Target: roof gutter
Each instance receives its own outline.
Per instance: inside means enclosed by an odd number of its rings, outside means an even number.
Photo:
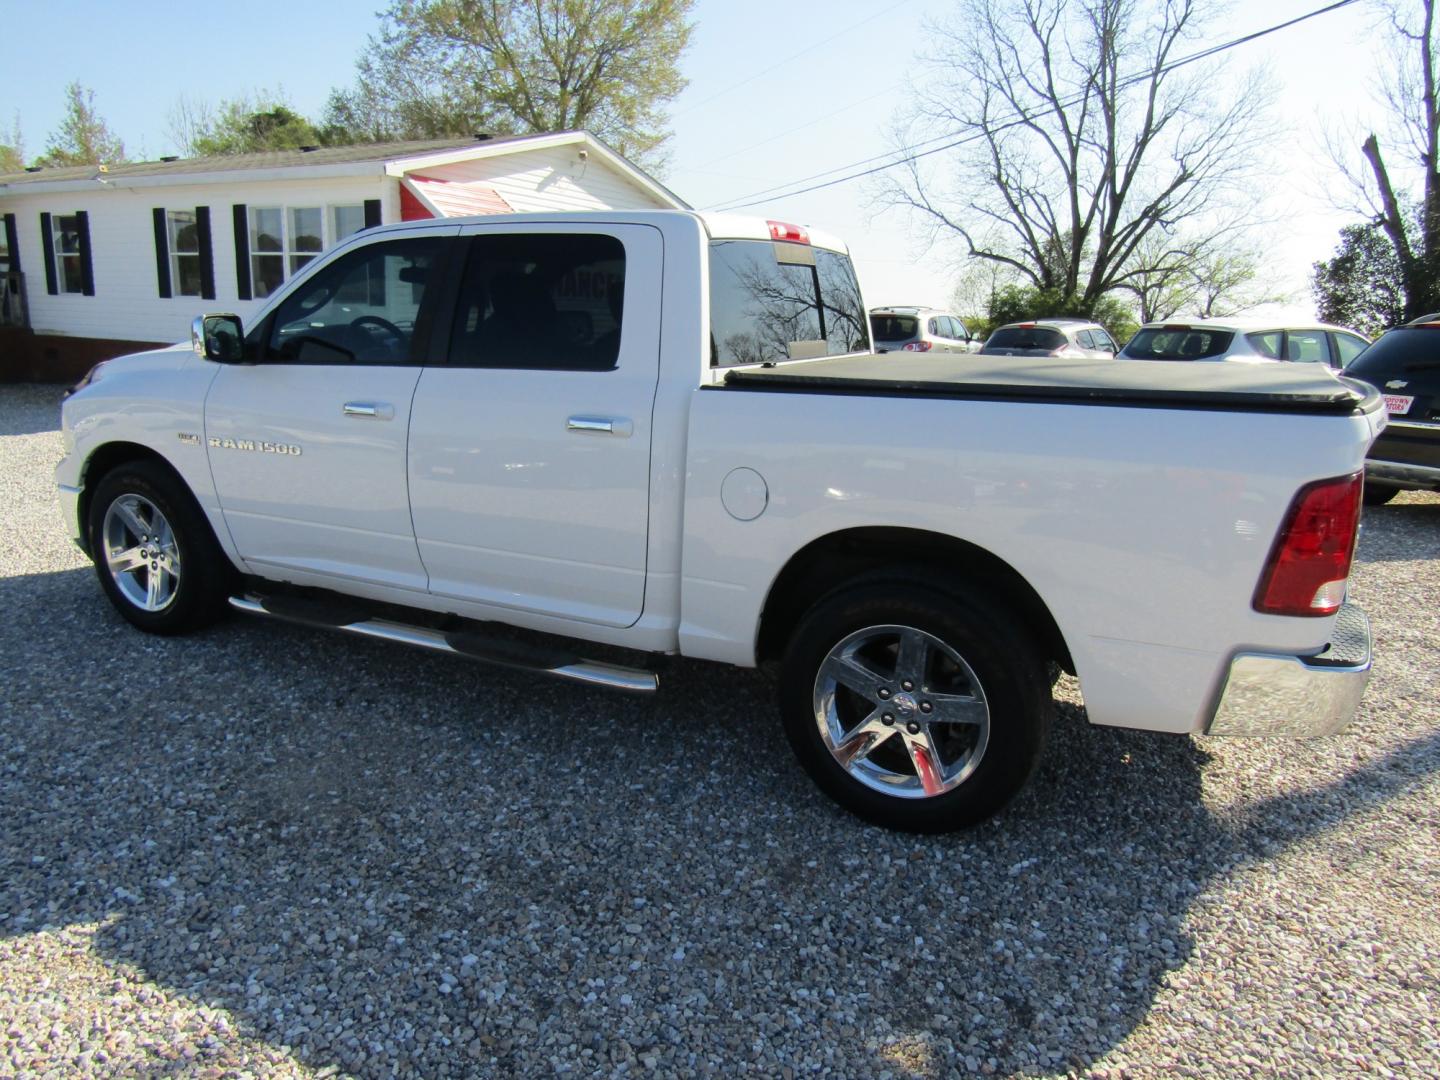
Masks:
[[[108,188],[130,189],[234,183],[239,178],[249,181],[273,181],[378,176],[387,175],[386,161],[374,161],[292,166],[265,169],[231,170],[217,172],[126,176],[98,175],[94,178],[27,182],[19,184],[0,184],[0,196],[56,193],[61,192],[93,192]]]

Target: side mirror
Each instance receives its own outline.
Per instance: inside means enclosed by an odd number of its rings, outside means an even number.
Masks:
[[[214,313],[196,317],[192,323],[192,346],[197,356],[220,363],[241,363],[244,357],[242,324],[239,316],[229,313]]]

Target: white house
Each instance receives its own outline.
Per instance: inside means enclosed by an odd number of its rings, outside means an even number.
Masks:
[[[406,142],[114,165],[34,169],[0,176],[0,268],[6,283],[0,313],[0,380],[60,381],[76,377],[98,360],[151,345],[185,340],[193,316],[207,310],[232,310],[247,320],[291,273],[339,240],[369,225],[421,218],[555,210],[686,208],[687,203],[585,131],[538,135]]]

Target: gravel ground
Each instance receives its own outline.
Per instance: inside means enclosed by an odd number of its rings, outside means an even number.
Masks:
[[[1376,671],[1359,719],[1344,736],[1308,743],[1196,739],[1087,728],[1067,679],[1050,753],[1034,785],[999,819],[967,834],[923,840],[866,827],[831,807],[793,764],[759,676],[681,663],[656,699],[627,699],[327,634],[238,619],[187,640],[150,639],[123,627],[62,531],[51,484],[59,449],[55,388],[0,387],[1,582],[0,808],[0,1075],[310,1076],[626,1074],[1146,1076],[1440,1074],[1439,703],[1440,497],[1411,494],[1369,513],[1353,590],[1376,627]]]

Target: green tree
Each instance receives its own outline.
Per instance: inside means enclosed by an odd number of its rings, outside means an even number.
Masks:
[[[0,131],[0,173],[18,172],[24,168],[24,149],[19,116],[17,111],[11,127],[8,131]]]
[[[1320,318],[1324,321],[1353,327],[1371,337],[1403,321],[1406,314],[1406,296],[1404,278],[1399,259],[1383,225],[1371,223],[1342,227],[1340,244],[1332,258],[1314,263],[1312,289]]]
[[[326,125],[369,139],[468,134],[480,129],[509,134],[587,128],[631,158],[654,164],[667,137],[664,108],[686,85],[677,65],[693,30],[688,17],[695,0],[395,0],[359,62],[356,88],[331,95]]]
[[[991,295],[988,307],[986,333],[1006,323],[1058,317],[1081,318],[1097,322],[1106,327],[1121,345],[1132,336],[1138,327],[1133,310],[1115,295],[1102,296],[1093,301],[1083,301],[1074,297],[1066,298],[1060,290],[1037,288],[1031,285],[1009,284],[999,288]]]
[[[111,133],[106,123],[97,113],[94,103],[94,91],[84,87],[77,81],[67,85],[65,115],[59,128],[48,137],[45,152],[36,162],[44,166],[64,166],[124,163],[126,159],[122,141]]]
[[[217,110],[183,96],[177,100],[169,115],[169,134],[185,156],[219,156],[289,149],[328,143],[325,135],[306,118],[294,111],[282,91],[257,90],[253,95],[244,95],[222,101]]]

